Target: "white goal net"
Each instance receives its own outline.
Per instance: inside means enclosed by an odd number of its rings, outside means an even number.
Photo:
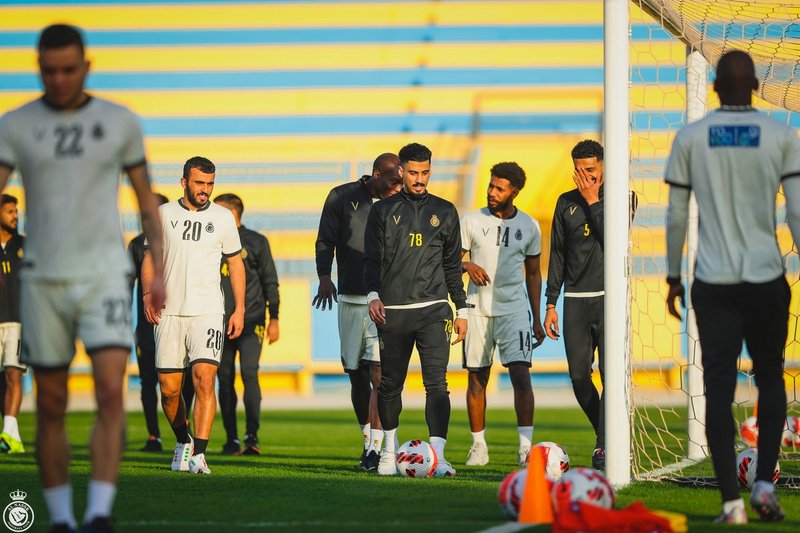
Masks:
[[[710,83],[699,85],[700,94],[693,94],[693,85],[687,90],[687,52],[697,51],[713,66],[722,54],[731,50],[746,50],[755,61],[761,88],[754,105],[796,128],[800,125],[800,2],[761,0],[633,0],[631,8],[631,104],[631,187],[639,196],[639,208],[631,226],[631,323],[632,401],[631,427],[632,471],[634,479],[694,479],[713,483],[713,471],[708,461],[697,461],[706,455],[701,374],[693,356],[699,348],[693,329],[666,314],[665,217],[669,189],[663,182],[663,170],[675,134],[687,121],[687,109],[699,105],[711,110],[718,105]],[[800,262],[785,220],[784,203],[780,197],[777,212],[778,236],[793,294],[786,352],[785,378],[790,415],[800,417],[800,332],[797,325],[800,306]],[[750,369],[750,361],[745,352],[740,359],[740,375],[733,415],[740,424],[756,409],[756,389]],[[798,486],[799,468],[783,461],[783,485]],[[701,82],[713,77],[713,67],[699,73]],[[784,448],[784,458],[799,450],[791,443]]]

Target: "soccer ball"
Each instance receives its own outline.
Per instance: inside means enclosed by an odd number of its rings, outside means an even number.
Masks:
[[[510,520],[517,520],[522,497],[522,492],[525,484],[526,476],[526,470],[517,470],[507,475],[502,481],[498,489],[498,503],[501,509]]]
[[[752,489],[755,482],[758,456],[758,451],[754,448],[750,448],[741,452],[737,457],[737,479],[741,488],[746,489]],[[776,461],[772,482],[776,483],[780,475],[780,464]]]
[[[613,508],[615,501],[615,493],[604,475],[599,471],[590,468],[578,467],[565,472],[560,479],[553,484],[551,491],[551,496],[556,512],[559,508],[559,502],[581,502],[607,509]]]
[[[784,426],[782,437],[782,446],[787,447],[795,447],[800,446],[800,418],[792,416],[788,416]]]
[[[434,473],[438,463],[438,459],[435,451],[427,442],[419,440],[411,440],[402,444],[396,452],[396,461],[400,474],[405,477],[413,477],[420,478],[431,477]]]
[[[562,477],[563,473],[570,469],[570,463],[568,455],[564,448],[553,442],[546,441],[536,444],[529,453],[528,460],[530,460],[530,453],[539,453],[535,448],[540,447],[545,450],[545,473],[549,480],[556,481]]]
[[[743,442],[750,447],[756,447],[758,439],[758,428],[757,419],[754,415],[746,419],[741,425],[740,430],[740,435]]]

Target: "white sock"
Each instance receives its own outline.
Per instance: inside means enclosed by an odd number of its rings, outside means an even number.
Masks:
[[[2,432],[7,434],[11,437],[17,440],[22,440],[19,434],[18,423],[16,417],[7,415],[3,416],[3,430]]]
[[[67,484],[55,487],[43,489],[43,493],[50,516],[51,524],[59,524],[66,523],[74,530],[77,526],[73,511],[72,498],[72,487],[68,482]]]
[[[110,517],[113,504],[116,492],[116,485],[111,483],[92,479],[89,483],[88,489],[87,506],[86,512],[84,518],[84,523],[90,523],[95,517]]]
[[[744,509],[745,507],[744,500],[741,498],[737,498],[739,499],[727,501],[723,503],[723,513],[729,514],[738,508]]]
[[[444,450],[446,443],[446,439],[440,437],[436,437],[430,436],[430,444],[436,453],[439,459],[444,459]]]
[[[760,492],[774,493],[774,485],[770,481],[759,480],[755,482],[752,492],[756,492],[757,489]]]
[[[532,444],[533,426],[518,426],[519,444],[519,448],[530,448]]]
[[[364,425],[360,425],[361,430],[363,439],[363,443],[364,449],[368,448],[370,444],[371,425],[368,423]]]
[[[473,444],[477,444],[480,443],[486,444],[485,435],[485,429],[477,432],[471,432],[471,433],[473,440]]]
[[[397,428],[391,430],[383,430],[384,435],[385,451],[391,454],[395,454],[398,446],[397,439]]]
[[[384,435],[383,430],[375,429],[370,429],[370,442],[369,449],[380,452],[383,443]]]

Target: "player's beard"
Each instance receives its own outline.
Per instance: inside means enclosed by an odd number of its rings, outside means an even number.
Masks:
[[[197,195],[190,195],[192,194],[188,195],[188,199],[191,205],[196,208],[198,209],[203,207],[207,204],[209,200],[205,200],[207,201],[201,203],[197,198]]]
[[[487,207],[492,214],[497,214],[497,213],[506,211],[509,207],[511,202],[510,198],[504,202],[498,203],[494,206],[489,203],[489,199],[487,197]]]
[[[18,225],[13,227],[8,225],[4,223],[0,223],[0,227],[2,227],[3,231],[13,235],[16,235],[18,231]]]

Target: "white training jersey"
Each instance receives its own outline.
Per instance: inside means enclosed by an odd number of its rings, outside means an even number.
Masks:
[[[132,272],[132,266],[124,245],[118,209],[118,191],[121,171],[146,163],[141,130],[137,117],[125,108],[103,99],[92,97],[79,109],[64,111],[52,108],[42,99],[35,100],[6,114],[0,121],[0,163],[11,168],[19,167],[26,197],[26,242],[24,266],[20,275],[25,278],[64,280],[90,278],[104,272]]]
[[[508,219],[501,219],[491,214],[488,208],[484,208],[468,213],[461,219],[461,231],[462,249],[469,252],[470,261],[482,267],[487,273],[491,281],[487,286],[477,286],[471,280],[468,286],[467,301],[471,313],[483,316],[500,316],[526,311],[529,307],[526,287],[524,281],[524,262],[526,257],[538,256],[541,252],[541,232],[538,222],[524,212],[517,210],[515,215]]]
[[[224,314],[224,299],[220,283],[220,263],[223,256],[227,257],[241,253],[239,233],[231,210],[209,201],[203,208],[193,211],[184,206],[183,199],[161,205],[159,209],[163,231],[164,274],[167,297],[162,315],[196,316],[206,314]]]
[[[699,218],[699,240],[695,276],[701,281],[717,284],[730,284],[744,282],[761,283],[773,280],[784,273],[784,267],[776,236],[776,197],[781,180],[796,179],[800,171],[800,140],[793,129],[747,106],[721,109],[710,113],[707,117],[681,129],[675,139],[666,170],[666,182],[672,186],[668,216],[668,260],[670,276],[679,276],[688,209],[688,194],[677,194],[681,190],[693,190],[698,204]]]

